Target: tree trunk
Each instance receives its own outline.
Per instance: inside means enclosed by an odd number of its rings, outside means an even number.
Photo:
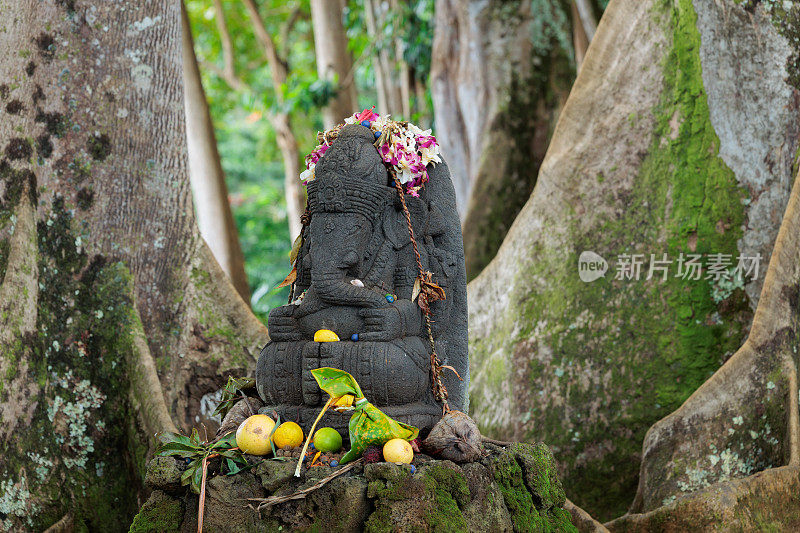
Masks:
[[[547,2],[545,7],[531,11],[528,3],[487,2],[479,3],[467,0],[439,0],[436,5],[436,28],[433,48],[431,86],[438,138],[453,175],[459,209],[462,218],[468,279],[475,277],[492,258],[517,214],[531,193],[558,114],[574,78],[568,20],[569,5],[558,1]],[[560,22],[555,16],[558,12],[566,17]]]
[[[331,128],[356,111],[357,105],[357,99],[356,88],[352,71],[352,59],[348,47],[348,40],[343,27],[342,18],[343,4],[338,0],[311,0],[311,10],[314,33],[315,49],[318,75],[320,79],[332,81],[338,79],[336,96],[331,100],[323,111],[324,124],[326,129]]]
[[[406,120],[411,120],[411,80],[409,67],[403,56],[403,41],[397,36],[394,40],[393,76],[399,88],[399,102],[400,106],[397,112]],[[398,0],[390,0],[389,6],[393,13],[399,13],[403,8]],[[394,29],[396,34],[398,29]]]
[[[591,2],[588,0],[574,0],[573,3],[576,9],[578,17],[575,23],[581,25],[588,41],[590,43],[597,29],[597,23],[595,19]]]
[[[574,0],[571,4],[572,22],[573,46],[575,54],[576,69],[579,70],[590,42],[585,28],[580,18],[580,14],[576,3]]]
[[[270,69],[277,110],[272,112],[270,120],[276,132],[277,141],[283,158],[285,191],[290,237],[292,241],[300,234],[301,226],[300,217],[305,211],[306,202],[299,178],[300,170],[300,157],[297,140],[291,126],[291,120],[289,114],[281,110],[285,101],[283,92],[287,81],[288,74],[286,61],[279,54],[274,41],[268,31],[258,11],[258,7],[253,0],[243,0],[251,19],[256,37],[262,47]]]
[[[154,432],[176,426],[187,429],[198,421],[202,396],[219,388],[229,374],[242,374],[254,366],[256,353],[267,337],[266,331],[243,302],[201,238],[192,213],[183,116],[180,4],[157,0],[140,2],[136,10],[97,0],[74,2],[0,0],[0,10],[9,21],[0,32],[0,103],[5,110],[0,125],[0,333],[0,369],[4,377],[0,397],[0,447],[4,528],[43,530],[62,519],[97,531],[112,531],[129,522],[136,509],[144,463]]]
[[[776,531],[797,530],[800,520],[797,515],[798,495],[800,488],[800,417],[798,411],[797,349],[800,342],[800,180],[795,178],[793,190],[775,245],[750,333],[742,347],[676,411],[655,424],[645,437],[638,491],[630,513],[608,525],[612,531],[700,530],[709,528],[745,531],[763,530],[766,523]]]
[[[746,9],[735,2],[650,0],[641,2],[612,1],[606,10],[552,138],[535,189],[490,265],[470,283],[471,411],[483,430],[502,439],[540,439],[554,446],[563,469],[566,492],[575,503],[604,520],[624,513],[636,490],[641,446],[648,427],[677,408],[743,344],[762,288],[764,265],[769,259],[795,174],[793,166],[800,141],[800,91],[786,80],[787,61],[794,53],[762,7]],[[763,258],[759,275],[742,283],[709,277],[710,254],[729,254],[733,269],[739,256]],[[578,275],[579,257],[583,251],[596,253],[608,262],[604,277],[584,283]],[[697,253],[706,267],[699,280],[677,278],[679,256]],[[623,265],[623,254],[643,254],[640,279],[614,279]],[[671,260],[666,281],[658,270],[647,280],[651,255]],[[706,443],[691,437],[682,441],[701,453]]]
[[[188,16],[182,2],[183,60],[184,98],[189,172],[197,221],[201,234],[222,269],[230,278],[241,297],[247,302],[251,295],[244,267],[244,259],[228,198],[228,191],[217,147],[216,139],[196,59]]]
[[[300,233],[302,227],[300,219],[305,210],[306,202],[300,179],[300,158],[298,145],[294,134],[291,128],[290,118],[287,113],[279,112],[271,116],[270,120],[275,130],[278,144],[282,156],[284,168],[284,183],[287,206],[287,216],[290,234],[290,240],[294,241]]]
[[[386,14],[379,0],[364,0],[364,8],[367,30],[374,44],[378,48],[373,50],[373,70],[375,74],[378,99],[378,112],[383,115],[388,114],[397,119],[401,118],[408,119],[409,117],[403,114],[404,110],[400,71],[396,56],[396,42],[388,43],[384,41],[383,30]]]

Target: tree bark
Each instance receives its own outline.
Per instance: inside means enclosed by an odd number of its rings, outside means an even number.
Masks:
[[[597,26],[592,6],[589,0],[574,0],[573,3],[578,13],[578,18],[585,34],[588,42],[590,42],[594,36]]]
[[[190,24],[184,6],[181,2],[182,10],[184,102],[185,107],[187,148],[189,164],[189,173],[197,219],[200,232],[223,271],[229,276],[234,286],[245,302],[249,301],[250,291],[244,267],[244,259],[228,198],[228,191],[218,151],[213,125],[207,103],[194,50]],[[219,17],[221,6],[217,5]],[[230,76],[235,75],[231,67]]]
[[[496,1],[479,3],[466,0],[439,0],[436,5],[436,27],[433,46],[431,88],[438,139],[452,172],[463,228],[468,279],[474,278],[493,257],[517,214],[531,193],[560,109],[565,101],[575,75],[574,67],[569,58],[571,53],[568,20],[558,21],[553,13],[569,14],[569,4],[557,1],[546,2],[546,8],[531,10],[528,3],[511,3]]]
[[[398,63],[397,58],[396,42],[386,43],[383,36],[383,29],[385,22],[385,12],[378,0],[364,0],[364,8],[367,31],[377,49],[373,51],[373,70],[375,74],[378,99],[378,112],[383,115],[390,115],[395,118],[410,118],[404,112],[408,104],[404,107],[401,80],[402,63]]]
[[[678,529],[697,530],[710,526],[754,532],[767,520],[779,529],[794,530],[798,522],[793,511],[800,482],[800,418],[798,414],[797,347],[800,342],[800,219],[800,179],[795,178],[793,191],[775,245],[750,333],[742,347],[676,411],[653,425],[645,437],[639,487],[629,514],[611,523],[611,529],[653,531],[655,524],[670,524]],[[723,489],[728,497],[722,499],[717,496]],[[675,469],[665,468],[667,464],[681,466]]]
[[[291,120],[288,113],[281,110],[285,101],[283,92],[288,76],[287,63],[279,54],[275,44],[264,23],[253,0],[243,0],[252,22],[256,37],[262,47],[271,72],[273,88],[278,110],[271,113],[270,121],[276,132],[277,140],[283,159],[285,176],[284,180],[290,235],[292,241],[299,235],[301,228],[300,217],[305,210],[305,196],[299,179],[300,169],[300,157],[297,140],[291,126]]]
[[[571,4],[572,20],[573,46],[575,55],[576,69],[579,70],[590,42],[585,28],[580,18],[580,14],[578,10],[577,2],[573,1]]]
[[[318,75],[320,79],[332,81],[338,79],[336,95],[323,110],[325,128],[329,129],[338,124],[357,110],[357,96],[352,69],[352,58],[348,48],[348,41],[342,21],[343,4],[338,0],[311,0],[311,11],[314,34],[315,49]]]
[[[254,366],[256,353],[267,338],[266,329],[251,313],[200,237],[192,211],[185,141],[179,4],[162,0],[141,1],[136,10],[97,0],[74,2],[1,0],[0,9],[9,22],[0,29],[0,198],[0,366],[3,378],[0,391],[0,468],[3,480],[3,528],[43,530],[67,515],[90,530],[111,531],[130,521],[142,489],[141,473],[155,432],[176,427],[187,430],[202,416],[200,405],[203,395],[217,390],[230,374],[242,375]]]
[[[800,177],[796,177],[791,197],[775,245],[750,333],[742,347],[675,412],[654,424],[645,437],[638,490],[630,513],[608,524],[612,531],[699,530],[709,528],[748,531],[760,530],[766,522],[777,530],[795,530],[798,523],[795,511],[800,480],[800,417],[798,413],[797,347],[800,342],[800,208]]]
[[[626,511],[635,494],[645,432],[653,423],[675,410],[741,346],[749,329],[763,283],[764,264],[769,260],[796,172],[793,167],[800,142],[800,92],[785,75],[794,52],[762,5],[749,11],[734,2],[649,0],[644,2],[612,1],[606,10],[558,122],[532,194],[491,263],[469,286],[470,318],[471,413],[486,434],[508,440],[540,439],[553,446],[562,466],[567,497],[603,521]],[[666,493],[649,489],[648,509],[692,484],[701,469],[718,475],[722,460],[714,470],[704,463],[657,461],[648,466],[655,488],[667,477]],[[760,273],[741,284],[708,277],[713,254],[728,254],[732,271],[738,258],[762,256]],[[648,438],[645,453],[669,458],[677,440],[696,451],[721,457],[724,449],[695,429],[665,442]],[[607,262],[606,275],[589,283],[582,281],[577,268],[582,252],[595,252]],[[700,280],[677,278],[680,254],[703,254]],[[643,255],[639,279],[617,278],[626,255]],[[651,258],[672,260],[665,281],[658,270],[647,280]],[[775,394],[786,392],[788,386],[773,380]],[[702,419],[680,417],[691,428]]]

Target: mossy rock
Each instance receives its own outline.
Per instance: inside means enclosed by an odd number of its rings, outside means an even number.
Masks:
[[[155,490],[139,511],[129,529],[129,533],[159,533],[178,532],[183,521],[184,507],[181,500],[174,498],[159,490]]]
[[[249,471],[230,476],[215,476],[208,479],[203,531],[247,532],[252,531],[323,531],[346,532],[420,531],[453,532],[486,530],[512,532],[543,531],[576,531],[567,512],[563,510],[564,493],[557,476],[556,464],[548,447],[542,444],[516,444],[509,447],[487,446],[487,455],[478,462],[459,465],[449,461],[436,460],[422,454],[415,456],[414,467],[382,462],[356,467],[301,499],[288,501],[262,510],[260,514],[248,507],[248,499],[290,494],[313,485],[334,470],[326,467],[304,470],[300,479],[293,476],[294,462],[265,460]],[[198,496],[184,488],[172,495],[157,489],[137,516],[131,531],[194,531],[197,526]],[[148,479],[160,479],[165,469],[163,461],[151,461]],[[156,511],[170,520],[154,521]],[[174,509],[182,509],[178,516]]]
[[[292,479],[296,465],[294,461],[263,461],[254,469],[254,473],[259,476],[262,484],[265,489],[271,492],[276,490],[288,481]]]
[[[181,478],[182,472],[176,459],[171,457],[156,456],[149,462],[145,478],[145,483],[148,487],[169,492],[173,492],[181,489]]]

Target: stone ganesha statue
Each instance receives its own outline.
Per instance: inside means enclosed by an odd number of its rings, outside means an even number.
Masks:
[[[259,393],[267,406],[263,412],[277,411],[283,418],[295,421],[308,429],[327,399],[309,371],[321,367],[332,367],[351,372],[370,401],[394,419],[417,426],[424,434],[441,418],[442,408],[434,399],[430,382],[430,347],[423,314],[416,301],[411,300],[418,269],[398,192],[374,145],[374,134],[362,125],[346,125],[316,166],[316,179],[308,183],[309,222],[304,228],[294,295],[303,295],[292,303],[271,310],[267,321],[271,339],[259,356],[256,378]],[[423,267],[433,273],[434,281],[445,290],[446,298],[431,304],[433,333],[440,360],[458,371],[463,381],[446,369],[444,379],[452,409],[466,410],[468,377],[466,284],[461,231],[453,186],[445,163],[428,168],[429,181],[416,197],[405,194]],[[322,328],[334,331],[342,341],[322,343],[314,342],[314,333]],[[330,412],[324,423],[340,429],[346,428],[349,416]]]

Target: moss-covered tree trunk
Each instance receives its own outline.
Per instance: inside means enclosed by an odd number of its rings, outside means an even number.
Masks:
[[[565,101],[575,75],[569,2],[557,0],[511,1],[438,0],[436,4],[436,25],[432,59],[431,86],[438,137],[451,169],[463,226],[467,278],[474,278],[492,259],[513,221],[531,193],[560,109]]]
[[[791,197],[776,242],[750,333],[742,347],[677,410],[654,425],[645,436],[639,486],[630,513],[608,524],[611,531],[640,531],[645,532],[712,529],[734,531],[796,531],[800,526],[800,418],[798,406],[798,349],[800,341],[800,181],[796,179]]]
[[[120,4],[94,0],[1,0],[0,9],[0,347],[0,530],[42,530],[58,521],[101,531],[124,530],[136,509],[144,459],[155,432],[172,427],[188,428],[201,417],[201,396],[217,389],[227,372],[241,373],[252,366],[257,349],[266,339],[266,330],[252,315],[199,236],[191,209],[183,112],[180,3],[159,0]]]
[[[471,411],[484,431],[508,438],[542,440],[552,445],[563,469],[565,489],[572,500],[604,520],[625,512],[636,490],[642,441],[649,426],[678,407],[741,346],[749,327],[793,180],[800,129],[800,93],[794,83],[796,54],[789,21],[796,20],[774,4],[702,0],[650,0],[640,2],[612,1],[605,12],[555,130],[533,194],[515,222],[493,262],[470,284]],[[588,250],[608,260],[608,271],[598,280],[584,283],[579,276],[579,256]],[[740,258],[761,254],[758,277],[715,279],[713,264],[731,274]],[[703,254],[700,280],[679,278],[680,255]],[[641,254],[640,279],[618,276],[625,255]],[[666,253],[669,271],[655,270],[648,280],[651,256],[660,261]]]

